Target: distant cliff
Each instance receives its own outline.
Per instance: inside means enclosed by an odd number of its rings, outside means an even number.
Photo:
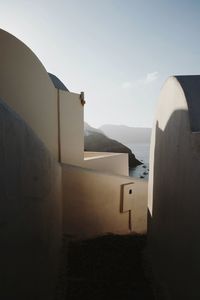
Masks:
[[[128,153],[129,157],[129,167],[135,167],[141,164],[142,163],[138,160],[137,160],[135,156],[129,148],[115,140],[109,138],[100,130],[94,128],[85,123],[84,128],[85,138],[84,136],[85,147],[85,151],[107,152],[122,153]]]
[[[124,144],[139,144],[137,143],[144,144],[149,144],[150,142],[151,132],[151,128],[133,127],[131,127],[123,125],[104,125],[100,127],[101,132],[105,134],[110,138],[115,139]]]

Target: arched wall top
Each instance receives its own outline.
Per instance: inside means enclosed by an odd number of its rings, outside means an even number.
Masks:
[[[175,131],[179,131],[181,124],[187,124],[188,131],[190,131],[190,127],[188,113],[188,105],[184,91],[178,79],[174,76],[170,76],[166,81],[163,86],[160,93],[159,98],[157,105],[154,123],[152,130],[150,148],[150,171],[149,175],[148,196],[148,206],[151,216],[153,212],[153,202],[154,174],[155,152],[155,148],[159,138],[157,134],[159,130],[159,132],[165,132],[170,121],[173,115],[174,124],[173,125],[173,135]],[[178,110],[180,112],[186,112],[182,114],[177,114]],[[158,156],[155,158],[158,159]]]
[[[159,100],[157,104],[155,117],[154,122],[154,128],[157,122],[158,122],[158,126],[164,131],[168,121],[173,113],[178,110],[184,110],[188,111],[188,107],[184,92],[179,82],[175,76],[172,76],[167,79],[162,88],[159,96]]]
[[[167,79],[160,93],[154,125],[152,131],[150,153],[150,163],[149,186],[148,206],[151,213],[152,213],[153,197],[154,168],[155,156],[155,147],[156,143],[159,143],[159,137],[157,134],[158,131],[162,132],[164,137],[164,131],[169,132],[169,123],[172,130],[171,136],[175,136],[178,131],[182,136],[185,136],[192,131],[193,132],[200,132],[200,75],[190,75],[188,76],[172,76]]]
[[[9,46],[13,46],[13,50],[12,48],[11,51],[7,52],[7,55],[10,55],[11,52],[14,56],[13,58],[16,60],[19,56],[18,49],[25,55],[29,55],[29,58],[34,65],[35,63],[39,69],[40,67],[40,71],[43,71],[50,85],[54,86],[53,82],[52,81],[50,77],[49,79],[49,75],[46,69],[42,63],[33,51],[22,41],[10,33],[0,28],[0,42],[1,40],[0,49],[1,53],[4,53],[9,50],[8,47]],[[27,57],[24,57],[24,62],[22,59],[17,63],[21,64],[26,61],[25,58]],[[5,56],[1,58],[4,58],[5,60]],[[23,67],[25,68],[26,66],[24,65]]]
[[[21,41],[9,33],[1,29],[0,30],[0,97],[25,120],[56,158],[58,157],[58,126],[57,103],[57,92],[46,70],[43,65],[34,53]]]
[[[186,99],[188,108],[190,124],[192,133],[193,132],[200,132],[200,75],[189,75],[185,76],[175,76],[182,88]]]

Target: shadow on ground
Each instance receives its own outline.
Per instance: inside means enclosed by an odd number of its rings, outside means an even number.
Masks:
[[[67,263],[64,267],[65,278],[62,282],[62,286],[65,290],[63,294],[63,299],[72,300],[79,300],[83,298],[87,300],[101,300],[106,299],[137,300],[154,299],[151,287],[150,281],[145,274],[149,273],[148,268],[145,262],[145,256],[146,236],[129,235],[125,236],[113,235],[107,235],[93,239],[81,241],[72,241],[68,243]]]

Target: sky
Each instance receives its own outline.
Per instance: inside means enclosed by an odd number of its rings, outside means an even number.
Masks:
[[[86,103],[85,107],[84,118],[91,126],[98,127],[104,124],[121,124],[136,127],[151,127],[153,122],[157,103],[160,91],[166,79],[172,75],[179,75],[200,74],[200,40],[199,36],[200,22],[200,0],[194,0],[71,0],[59,0],[55,1],[37,0],[0,0],[0,27],[16,36],[32,49],[44,65],[47,70],[60,78],[70,91],[77,92],[84,91]]]

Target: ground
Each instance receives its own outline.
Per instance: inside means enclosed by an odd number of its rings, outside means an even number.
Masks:
[[[108,235],[82,241],[69,241],[67,248],[65,239],[63,254],[63,259],[60,278],[58,287],[56,300],[79,300],[82,298],[86,300],[105,300],[109,299],[132,300],[149,300],[154,299],[151,286],[149,266],[147,262],[145,253],[146,241],[146,236],[130,235],[123,236],[117,235]]]

